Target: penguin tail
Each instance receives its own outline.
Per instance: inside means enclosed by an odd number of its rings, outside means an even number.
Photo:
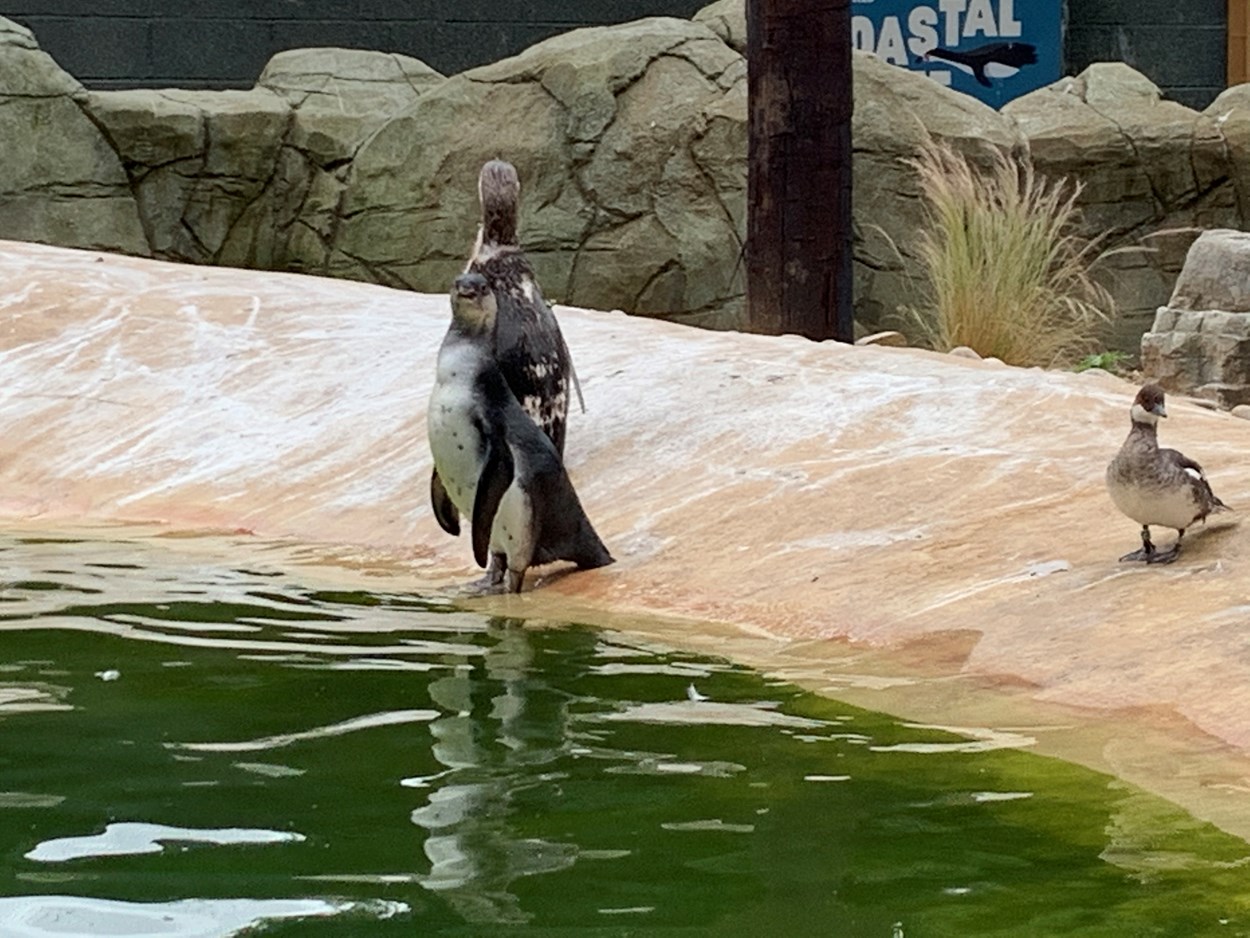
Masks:
[[[579,538],[579,543],[576,555],[570,558],[580,569],[593,569],[609,565],[616,562],[594,530],[587,525],[586,537]]]
[[[583,512],[574,529],[558,553],[558,558],[572,562],[580,569],[594,569],[614,563],[614,559]]]

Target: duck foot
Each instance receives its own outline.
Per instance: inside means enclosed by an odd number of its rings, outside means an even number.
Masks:
[[[1149,564],[1169,564],[1176,560],[1180,553],[1184,530],[1179,531],[1176,542],[1166,551],[1159,551],[1152,542],[1147,529],[1143,527],[1142,536],[1143,547],[1138,550],[1120,557],[1120,562],[1143,561]]]
[[[1157,551],[1147,558],[1146,562],[1150,564],[1169,564],[1176,560],[1180,553],[1180,544],[1179,542],[1167,551],[1158,552]]]

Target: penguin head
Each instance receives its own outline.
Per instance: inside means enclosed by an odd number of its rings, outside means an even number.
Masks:
[[[502,243],[515,243],[516,233],[520,185],[518,173],[513,165],[503,160],[493,159],[483,165],[479,173],[478,189],[483,221],[487,240]]]
[[[484,276],[475,272],[466,272],[456,277],[451,294],[454,323],[471,332],[491,331],[494,327],[497,308],[496,299],[492,288]]]

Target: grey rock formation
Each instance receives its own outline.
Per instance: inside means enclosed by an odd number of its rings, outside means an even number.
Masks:
[[[746,55],[747,47],[745,5],[743,0],[717,0],[700,10],[692,17],[694,21],[702,23],[711,29],[728,45],[741,54]]]
[[[0,17],[0,141],[0,236],[20,240],[42,241],[67,246],[146,254],[147,244],[119,157],[83,108],[84,88],[40,49],[28,29]]]
[[[250,92],[86,91],[41,51],[29,30],[0,20],[0,236],[198,262],[322,273],[441,293],[462,265],[475,231],[477,170],[487,158],[507,157],[522,175],[522,238],[547,293],[555,300],[721,328],[744,327],[742,248],[746,214],[747,117],[744,0],[718,0],[689,20],[657,18],[554,36],[515,57],[447,79],[404,55],[339,49],[299,49],[275,55]],[[855,54],[855,299],[859,333],[896,329],[916,334],[909,310],[925,306],[925,285],[915,251],[924,216],[913,159],[928,140],[944,140],[974,160],[994,147],[1029,154],[1042,173],[1080,180],[1085,233],[1110,252],[1100,264],[1121,313],[1111,347],[1134,350],[1155,309],[1165,303],[1191,240],[1205,227],[1244,227],[1250,216],[1250,86],[1230,89],[1202,114],[1161,99],[1157,88],[1125,65],[1101,65],[1009,104],[1002,112],[863,54]]]
[[[620,26],[578,30],[542,42],[518,56],[450,78],[386,124],[362,148],[353,162],[327,272],[440,292],[462,265],[477,226],[475,179],[482,161],[502,155],[517,167],[522,183],[521,237],[547,294],[559,302],[625,310],[718,327],[740,326],[742,279],[738,258],[745,200],[745,69],[743,59],[704,26],[687,21],[655,17]]]
[[[1210,230],[1198,237],[1191,247],[1169,304],[1159,309],[1151,330],[1142,337],[1142,366],[1145,377],[1162,385],[1167,390],[1198,395],[1228,407],[1250,403],[1250,233],[1227,230]]]
[[[121,159],[142,220],[148,254],[163,259],[267,268],[321,267],[332,235],[347,168],[364,140],[443,77],[413,58],[374,52],[334,49],[304,49],[276,54],[251,91],[138,90],[98,92],[85,96],[84,107]]]
[[[1111,345],[1131,350],[1159,306],[1165,302],[1190,244],[1202,228],[1239,225],[1241,217],[1225,138],[1218,121],[1162,97],[1157,87],[1139,73],[1120,63],[1102,63],[1009,103],[1002,112],[1016,121],[1028,141],[1033,163],[1049,177],[1078,180],[1083,188],[1079,202],[1083,215],[1083,232],[1108,253],[1100,265],[1104,285],[1111,291],[1119,312]]]
[[[279,151],[290,122],[291,109],[281,97],[267,90],[240,92],[134,90],[91,93],[85,108],[119,153],[136,197],[152,257],[206,263],[221,262],[223,249],[247,210],[262,195],[275,171]]]
[[[391,117],[416,101],[422,93],[443,82],[445,77],[418,60],[408,56],[353,49],[327,48],[305,48],[279,52],[268,62],[256,84],[283,97],[295,112],[293,128],[288,143],[323,168],[352,158],[361,143]]]

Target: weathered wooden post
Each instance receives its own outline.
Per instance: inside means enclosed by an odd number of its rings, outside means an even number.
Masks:
[[[798,333],[811,338],[853,342],[852,296],[851,145],[852,85],[851,46],[851,0],[747,0],[749,127],[748,209],[746,254],[748,323],[751,330],[771,334]]]

